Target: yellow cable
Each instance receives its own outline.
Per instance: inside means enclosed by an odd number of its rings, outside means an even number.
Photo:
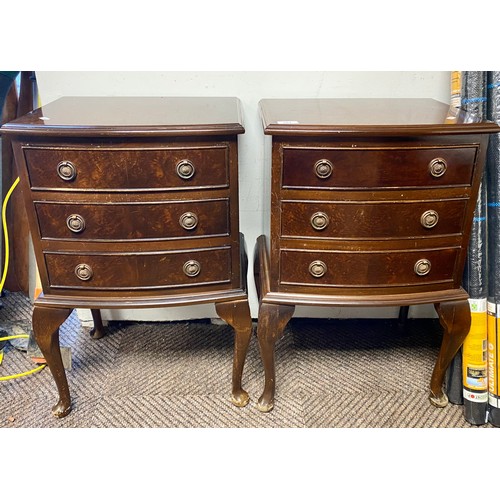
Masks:
[[[44,367],[45,369],[46,364],[45,363],[38,366],[38,367],[28,371],[22,373],[6,376],[0,377],[0,381],[4,381],[13,379],[18,378],[32,374],[42,370]],[[29,335],[25,334],[17,334],[19,335],[15,335],[3,337],[0,338],[0,341],[3,341],[18,338],[29,338]]]
[[[29,338],[29,335],[25,334],[17,334],[19,335],[14,335],[6,337],[1,337],[0,340],[1,341],[13,339],[18,338]]]
[[[6,210],[7,204],[13,191],[19,182],[20,181],[19,176],[14,182],[7,194],[3,203],[2,210],[2,221],[4,234],[5,258],[4,268],[2,278],[0,284],[0,295],[2,291],[6,280],[8,268],[9,256],[9,243],[6,219]],[[36,368],[22,373],[0,377],[0,381],[4,381],[22,377],[38,372],[45,368],[46,364],[42,364]],[[29,338],[29,335],[22,334],[18,335],[14,335],[0,338],[0,341],[8,340],[18,338]]]
[[[9,256],[9,243],[7,226],[6,219],[6,209],[8,201],[13,191],[19,182],[19,176],[14,182],[7,194],[3,203],[2,212],[2,223],[3,223],[5,254],[3,275],[0,284],[0,295],[6,280],[8,268]]]
[[[29,371],[17,374],[6,376],[0,377],[0,381],[4,381],[13,379],[18,378],[32,374],[42,370],[44,367],[45,369],[46,364],[42,364],[36,368]]]

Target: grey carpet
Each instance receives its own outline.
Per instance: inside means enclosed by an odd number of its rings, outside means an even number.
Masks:
[[[449,404],[444,410],[432,407],[427,399],[428,386],[441,339],[441,329],[436,319],[411,319],[404,330],[399,329],[396,320],[334,320],[293,318],[276,348],[277,391],[274,411],[266,414],[259,413],[255,403],[262,390],[263,374],[256,337],[252,337],[244,373],[244,386],[252,400],[246,408],[236,408],[230,402],[233,332],[229,326],[202,321],[173,322],[169,323],[111,322],[105,339],[92,340],[74,312],[61,328],[61,345],[72,348],[72,369],[67,372],[73,405],[73,411],[63,419],[55,419],[49,410],[58,397],[49,369],[26,377],[0,382],[0,427],[31,427],[128,428],[139,427],[162,428],[257,428],[271,427],[292,428],[374,428],[471,427],[463,417],[463,407]],[[0,325],[16,323],[29,326],[31,307],[28,300],[20,294],[12,293],[3,297],[0,312]],[[6,346],[0,376],[29,370],[35,366],[22,351]]]

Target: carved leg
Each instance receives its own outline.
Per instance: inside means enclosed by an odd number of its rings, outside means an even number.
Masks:
[[[49,367],[57,387],[59,395],[59,401],[53,406],[52,411],[55,416],[60,418],[66,416],[71,410],[71,402],[69,390],[61,356],[59,341],[59,328],[71,313],[71,309],[65,309],[42,307],[35,305],[32,318],[33,322],[33,331],[35,339]]]
[[[242,387],[242,375],[245,361],[252,333],[252,322],[248,300],[216,303],[216,310],[218,315],[231,326],[235,329],[235,335],[232,380],[232,403],[239,407],[243,407],[247,405],[250,399],[248,394]]]
[[[448,399],[446,395],[443,391],[443,382],[446,371],[452,360],[462,345],[469,331],[471,322],[471,317],[469,304],[467,300],[462,301],[444,302],[439,304],[435,304],[435,308],[439,316],[440,322],[444,330],[443,338],[439,354],[432,374],[430,387],[431,391],[429,396],[432,404],[438,407],[445,407],[448,403]]]
[[[265,383],[264,390],[258,401],[257,407],[260,411],[265,412],[271,411],[274,405],[275,383],[275,343],[283,336],[285,327],[293,315],[296,306],[286,305],[278,305],[265,303],[261,303],[259,310],[258,326],[257,332],[261,356],[263,362],[265,375]]]
[[[103,325],[102,320],[101,313],[99,309],[91,309],[91,313],[93,318],[94,326],[90,333],[90,337],[93,339],[100,339],[106,335],[106,331]]]

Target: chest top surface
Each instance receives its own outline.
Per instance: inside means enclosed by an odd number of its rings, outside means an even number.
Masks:
[[[239,134],[244,132],[240,101],[233,97],[63,97],[2,126],[2,133],[22,135],[93,135],[97,134],[114,135],[196,135]]]
[[[358,135],[369,134],[403,136],[424,134],[428,135],[490,133],[500,132],[500,127],[493,122],[481,121],[477,117],[458,108],[453,108],[441,102],[431,99],[420,98],[410,99],[379,99],[375,98],[357,99],[311,99],[265,99],[260,101],[261,115],[265,133],[269,135]]]

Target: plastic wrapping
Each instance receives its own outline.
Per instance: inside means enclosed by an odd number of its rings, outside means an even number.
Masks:
[[[470,114],[476,115],[480,121],[486,119],[487,101],[487,96],[486,92],[487,84],[487,72],[477,71],[468,71],[462,72],[461,85],[461,108],[465,110]]]
[[[485,168],[482,179],[472,225],[468,250],[463,277],[463,285],[469,294],[472,304],[481,301],[486,301],[488,294],[487,230],[487,176]],[[474,117],[475,121],[486,119],[487,89],[487,72],[468,71],[461,73],[461,107]],[[484,400],[487,396],[487,390],[473,389],[464,385],[464,417],[470,424],[481,425],[486,423],[488,403]],[[475,352],[466,352],[465,349],[470,349],[472,344],[465,342],[462,351],[462,357],[463,381],[467,380],[472,367],[467,365],[475,356]],[[482,313],[484,318],[476,317],[474,323],[486,323],[486,310]],[[487,331],[485,327],[484,336],[486,340]],[[472,366],[473,371],[478,367]]]
[[[451,75],[451,92],[450,105],[454,108],[460,108],[461,104],[461,100],[462,74],[460,71],[453,71]]]
[[[445,391],[451,404],[462,405],[464,400],[463,395],[462,368],[462,347],[452,360],[445,376]],[[451,92],[450,105],[454,108],[461,108],[462,84],[462,72],[458,71],[453,71],[451,74]]]
[[[488,210],[488,292],[489,302],[496,305],[497,311],[500,303],[500,134],[492,134],[490,137],[487,158]],[[488,72],[487,91],[487,118],[500,125],[500,71]],[[491,380],[490,389],[488,411],[490,423],[496,426],[500,426],[500,410],[498,406],[498,380]],[[495,349],[490,348],[492,344],[491,337],[495,332],[488,332],[489,344],[488,352],[489,360],[489,370],[488,377],[498,379],[499,352],[498,341],[494,342]],[[492,392],[491,387],[497,387]],[[494,371],[490,367],[495,367]]]
[[[463,371],[462,375],[464,404],[464,417],[470,423],[477,425],[481,425],[487,423],[488,389],[487,344],[488,330],[487,298],[469,299],[471,314],[471,324],[469,332],[464,342],[462,350],[463,355],[462,360]]]
[[[471,298],[476,299],[486,298],[488,294],[488,277],[487,254],[487,184],[485,175],[483,175],[473,219],[468,250],[463,277],[463,285]]]
[[[484,173],[475,210],[463,279],[463,285],[472,299],[486,298],[488,293],[487,282],[487,263],[486,210],[486,176]],[[487,72],[468,71],[462,73],[462,90],[461,107],[471,114],[482,120],[486,118],[486,86]]]
[[[500,193],[500,134],[491,134],[487,154],[487,173],[488,195],[488,230],[489,234],[488,251],[488,268],[489,280],[488,295],[491,302],[500,303]],[[490,72],[488,91],[488,119],[500,124],[500,72]]]
[[[452,360],[449,367],[446,372],[445,381],[445,390],[449,400],[452,404],[463,405],[462,363],[462,347]],[[462,72],[458,71],[453,71],[451,74],[451,94],[450,105],[454,108],[460,108],[461,104],[462,88]]]
[[[486,186],[485,175],[483,175],[473,219],[467,256],[462,280],[464,288],[472,299],[487,299],[487,255]],[[459,106],[472,116],[474,121],[484,119],[486,114],[486,72],[453,72],[451,81],[452,91],[452,106]],[[462,374],[463,364],[462,360],[463,350],[461,349],[454,358],[447,372],[446,381],[446,389],[449,400],[455,404],[463,404],[464,400],[462,392],[463,379]],[[486,413],[486,406],[480,411]]]

